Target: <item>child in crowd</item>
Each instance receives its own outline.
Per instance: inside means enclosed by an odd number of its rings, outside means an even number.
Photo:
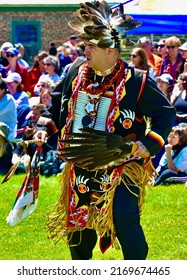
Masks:
[[[161,76],[157,77],[156,78],[156,82],[159,89],[165,94],[169,101],[171,101],[171,95],[173,88],[173,79],[171,75],[166,73],[162,74]]]
[[[168,144],[165,145],[165,152],[161,159],[157,168],[158,175],[155,181],[155,186],[161,184],[165,183],[169,180],[172,181],[173,176],[178,182],[183,181],[183,179],[187,180],[187,126],[185,127],[176,126],[174,127],[173,127],[169,135],[168,136]]]

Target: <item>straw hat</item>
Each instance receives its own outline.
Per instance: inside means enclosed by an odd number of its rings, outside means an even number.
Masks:
[[[4,122],[0,122],[0,135],[1,135],[5,138],[7,139],[9,134],[9,128]]]

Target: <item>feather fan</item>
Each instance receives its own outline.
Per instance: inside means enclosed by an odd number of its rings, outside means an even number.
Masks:
[[[68,134],[69,139],[65,140],[60,140],[64,143],[69,145],[59,151],[64,160],[75,164],[80,167],[89,170],[94,170],[111,166],[115,165],[129,158],[132,152],[132,148],[134,144],[132,141],[126,140],[121,136],[85,127],[86,128],[80,129],[83,133],[72,133]]]

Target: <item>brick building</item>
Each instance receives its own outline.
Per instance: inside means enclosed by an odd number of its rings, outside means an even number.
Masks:
[[[0,0],[0,46],[4,41],[9,41],[13,43],[22,43],[25,47],[25,51],[26,59],[30,62],[40,49],[49,50],[49,43],[54,40],[59,45],[66,41],[74,32],[68,25],[68,21],[72,19],[72,13],[79,7],[79,3],[86,1],[74,0],[75,1],[67,0],[26,0],[16,0],[13,5],[11,0]],[[171,27],[171,34],[155,34],[153,29],[152,34],[134,34],[129,35],[130,39],[136,42],[138,38],[145,35],[149,35],[155,42],[161,37],[167,37],[173,35]],[[186,34],[180,34],[178,35],[182,42],[187,41],[187,31]],[[114,1],[108,0],[107,2],[113,6],[121,1]],[[125,57],[129,54],[130,50],[127,49],[123,54]],[[145,3],[147,0],[140,0],[139,3]],[[150,3],[155,1],[149,1]]]

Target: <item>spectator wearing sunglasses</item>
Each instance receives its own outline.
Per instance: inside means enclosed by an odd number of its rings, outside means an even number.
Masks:
[[[49,78],[55,83],[56,83],[60,80],[60,76],[57,73],[57,72],[59,68],[59,61],[57,57],[52,55],[47,56],[43,61],[44,61],[44,66],[45,72],[48,74],[44,74]],[[42,76],[39,78],[42,78],[43,74]]]
[[[39,103],[41,103],[40,100],[41,96],[45,90],[49,90],[50,92],[50,94],[53,90],[55,86],[55,83],[48,77],[46,76],[48,75],[42,75],[41,78],[39,78],[38,82],[35,87],[34,90],[34,92],[36,96],[33,96],[29,98],[29,102],[30,106],[35,105]]]
[[[158,55],[158,42],[154,41],[152,43],[152,53],[156,55]]]
[[[181,42],[179,38],[175,36],[171,36],[166,39],[165,43],[168,55],[167,53],[166,57],[163,60],[161,67],[160,75],[164,73],[170,74],[173,78],[173,81],[175,84],[178,77],[181,72],[181,68],[183,61],[183,59],[181,54],[179,51],[179,47],[181,46]]]
[[[158,56],[160,56],[163,60],[167,54],[167,48],[166,50],[165,40],[167,39],[163,38],[159,38],[161,39],[158,41],[158,49],[157,47],[158,52]]]
[[[131,62],[129,64],[134,67],[139,69],[147,71],[148,75],[153,79],[155,79],[155,77],[153,67],[149,61],[146,53],[144,49],[140,48],[133,48],[131,54],[130,53]]]
[[[148,37],[143,37],[139,39],[137,43],[138,47],[143,48],[145,51],[147,55],[149,62],[153,65],[154,71],[154,73],[155,77],[159,75],[160,69],[162,63],[162,59],[157,55],[152,52],[153,47],[152,40]]]
[[[15,47],[11,47],[7,49],[6,53],[6,57],[9,63],[6,69],[9,75],[11,73],[15,73],[15,72],[20,74],[22,81],[23,89],[24,91],[28,91],[28,69],[24,66],[19,63],[18,60],[20,57],[19,51]]]

